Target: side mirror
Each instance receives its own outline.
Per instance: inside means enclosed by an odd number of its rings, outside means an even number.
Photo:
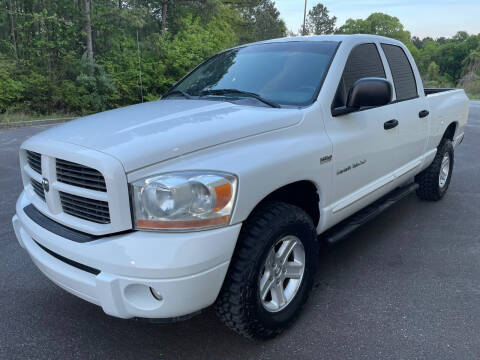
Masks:
[[[332,115],[337,116],[353,112],[358,110],[362,107],[373,107],[386,105],[391,102],[392,96],[392,88],[390,82],[383,78],[363,78],[356,81],[349,90],[347,98],[346,106],[332,109]]]

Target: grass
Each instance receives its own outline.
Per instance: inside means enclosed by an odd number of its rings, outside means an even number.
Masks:
[[[467,92],[467,96],[468,96],[470,100],[480,100],[480,93],[471,93]]]
[[[10,113],[6,113],[0,114],[0,123],[5,123],[20,122],[40,120],[48,119],[69,118],[76,117],[76,115],[70,114],[60,113],[56,113],[45,115],[41,115],[21,113]]]

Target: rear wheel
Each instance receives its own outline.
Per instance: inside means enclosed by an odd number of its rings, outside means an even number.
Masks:
[[[318,243],[317,242],[315,228],[311,219],[302,209],[289,204],[278,202],[272,202],[264,205],[254,212],[247,221],[243,224],[237,247],[230,268],[215,306],[217,314],[226,325],[235,331],[249,338],[262,339],[271,338],[279,334],[295,320],[307,298],[312,286],[317,264]]]
[[[444,139],[439,146],[435,157],[431,165],[416,177],[416,182],[420,185],[417,190],[417,194],[422,200],[436,201],[441,199],[448,189],[452,175],[454,160],[454,151],[452,143],[449,139]]]

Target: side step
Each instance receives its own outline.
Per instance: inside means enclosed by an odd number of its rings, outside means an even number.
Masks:
[[[333,244],[343,239],[355,230],[377,216],[397,202],[405,197],[418,188],[418,184],[414,183],[412,184],[398,188],[387,194],[370,205],[359,211],[328,230],[320,236],[329,244]]]

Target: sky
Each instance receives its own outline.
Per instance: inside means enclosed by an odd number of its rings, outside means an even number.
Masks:
[[[480,34],[480,0],[426,0],[420,1],[408,0],[312,0],[307,0],[307,11],[320,2],[326,6],[330,14],[337,17],[336,27],[343,25],[348,18],[365,18],[373,12],[382,12],[399,18],[405,29],[411,32],[412,36],[417,36],[421,38],[428,36],[435,38],[442,37],[451,37],[458,31],[466,31],[473,34]],[[286,22],[288,29],[298,32],[303,23],[304,0],[275,0],[276,5],[281,14],[282,19]]]

